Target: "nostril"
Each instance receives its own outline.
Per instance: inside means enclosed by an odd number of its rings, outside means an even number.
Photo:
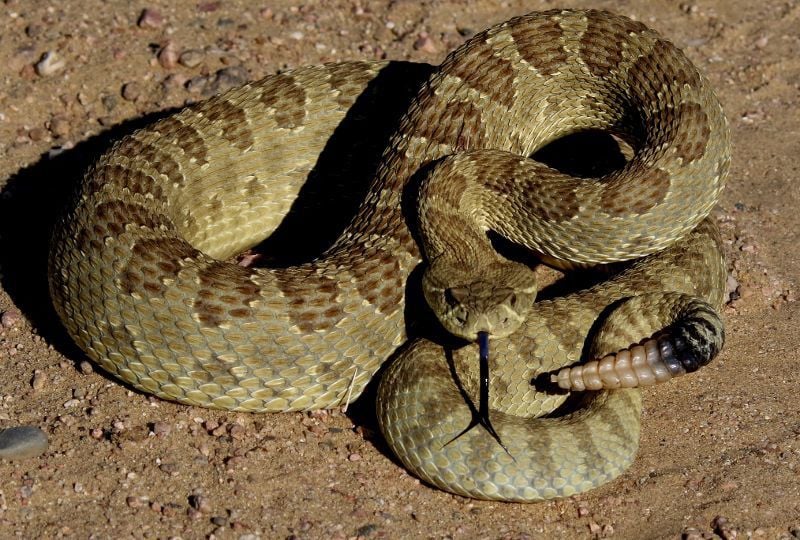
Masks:
[[[445,300],[449,305],[453,306],[457,304],[457,301],[456,301],[452,291],[454,289],[450,288],[446,288],[444,292],[444,296]]]

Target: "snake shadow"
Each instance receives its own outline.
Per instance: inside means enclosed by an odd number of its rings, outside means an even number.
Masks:
[[[62,326],[50,302],[47,274],[47,262],[49,243],[53,227],[64,205],[68,201],[84,171],[117,140],[172,113],[173,109],[149,114],[118,124],[67,149],[55,148],[41,155],[36,162],[17,171],[8,178],[0,194],[0,282],[16,306],[28,320],[36,332],[68,358],[73,359],[84,358],[83,353],[74,344]]]

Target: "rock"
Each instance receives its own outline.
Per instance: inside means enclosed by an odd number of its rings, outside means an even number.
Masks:
[[[6,328],[11,328],[17,325],[22,319],[22,315],[20,311],[16,309],[11,309],[4,312],[0,316],[0,325]]]
[[[164,47],[158,52],[158,61],[160,65],[166,69],[170,69],[175,68],[178,62],[179,54],[176,45],[172,41],[168,41]]]
[[[215,73],[213,81],[209,81],[209,83],[203,86],[201,92],[206,97],[218,94],[230,88],[242,85],[247,81],[249,76],[247,70],[241,66],[230,66],[232,67],[222,68]]]
[[[135,82],[129,82],[124,84],[121,89],[121,94],[123,98],[128,101],[136,101],[141,95],[142,90],[140,83],[133,81]]]
[[[40,455],[48,449],[49,445],[48,439],[45,433],[37,427],[33,426],[20,426],[5,429],[0,432],[0,458],[11,460],[32,458]]]
[[[190,49],[181,53],[178,62],[182,65],[189,68],[193,68],[199,65],[204,59],[204,55],[203,51],[196,49]]]
[[[65,137],[69,135],[70,131],[70,124],[66,117],[62,116],[53,116],[50,121],[49,128],[52,134],[56,137]]]
[[[52,75],[63,69],[66,65],[65,60],[58,55],[55,51],[47,51],[42,56],[35,66],[35,70],[38,75],[43,77]]]
[[[434,53],[438,51],[433,41],[427,33],[423,32],[419,34],[418,39],[414,42],[413,47],[417,50],[421,50],[428,53]]]
[[[40,370],[35,370],[33,376],[31,380],[31,386],[34,391],[38,392],[42,390],[46,386],[48,379],[45,373]]]
[[[150,8],[145,8],[141,12],[137,22],[137,25],[142,28],[157,28],[163,25],[164,19],[160,11]]]
[[[208,13],[213,12],[219,9],[221,3],[218,1],[210,1],[208,2],[203,2],[199,3],[197,7],[197,11],[201,13]]]

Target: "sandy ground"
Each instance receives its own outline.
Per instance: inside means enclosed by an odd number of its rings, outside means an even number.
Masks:
[[[38,459],[0,463],[0,538],[177,537],[188,538],[549,538],[612,537],[616,538],[733,537],[800,538],[800,412],[797,340],[800,191],[796,184],[800,161],[800,5],[795,1],[599,1],[593,4],[643,20],[685,49],[716,87],[732,124],[734,157],[729,185],[716,212],[726,241],[734,300],[725,309],[728,340],[721,357],[701,372],[645,392],[644,426],[639,458],[623,478],[586,495],[529,506],[475,501],[434,490],[405,473],[382,443],[368,398],[346,413],[257,415],[229,414],[176,405],[133,392],[93,368],[60,328],[47,298],[45,264],[48,231],[53,215],[80,171],[118,136],[149,120],[147,114],[184,104],[244,79],[253,79],[292,66],[345,59],[412,59],[436,63],[473,31],[524,12],[556,6],[552,1],[330,1],[314,2],[221,0],[128,2],[120,0],[0,1],[0,268],[0,312],[6,313],[0,332],[0,428],[24,424],[40,426],[50,437],[50,449]],[[157,11],[138,21],[144,7]],[[47,51],[54,55],[36,66]]]

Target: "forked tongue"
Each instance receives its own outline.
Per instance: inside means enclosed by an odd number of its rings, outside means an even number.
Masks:
[[[489,415],[489,333],[484,331],[478,332],[479,358],[480,383],[478,417],[478,421],[508,454],[508,451],[491,423]]]

